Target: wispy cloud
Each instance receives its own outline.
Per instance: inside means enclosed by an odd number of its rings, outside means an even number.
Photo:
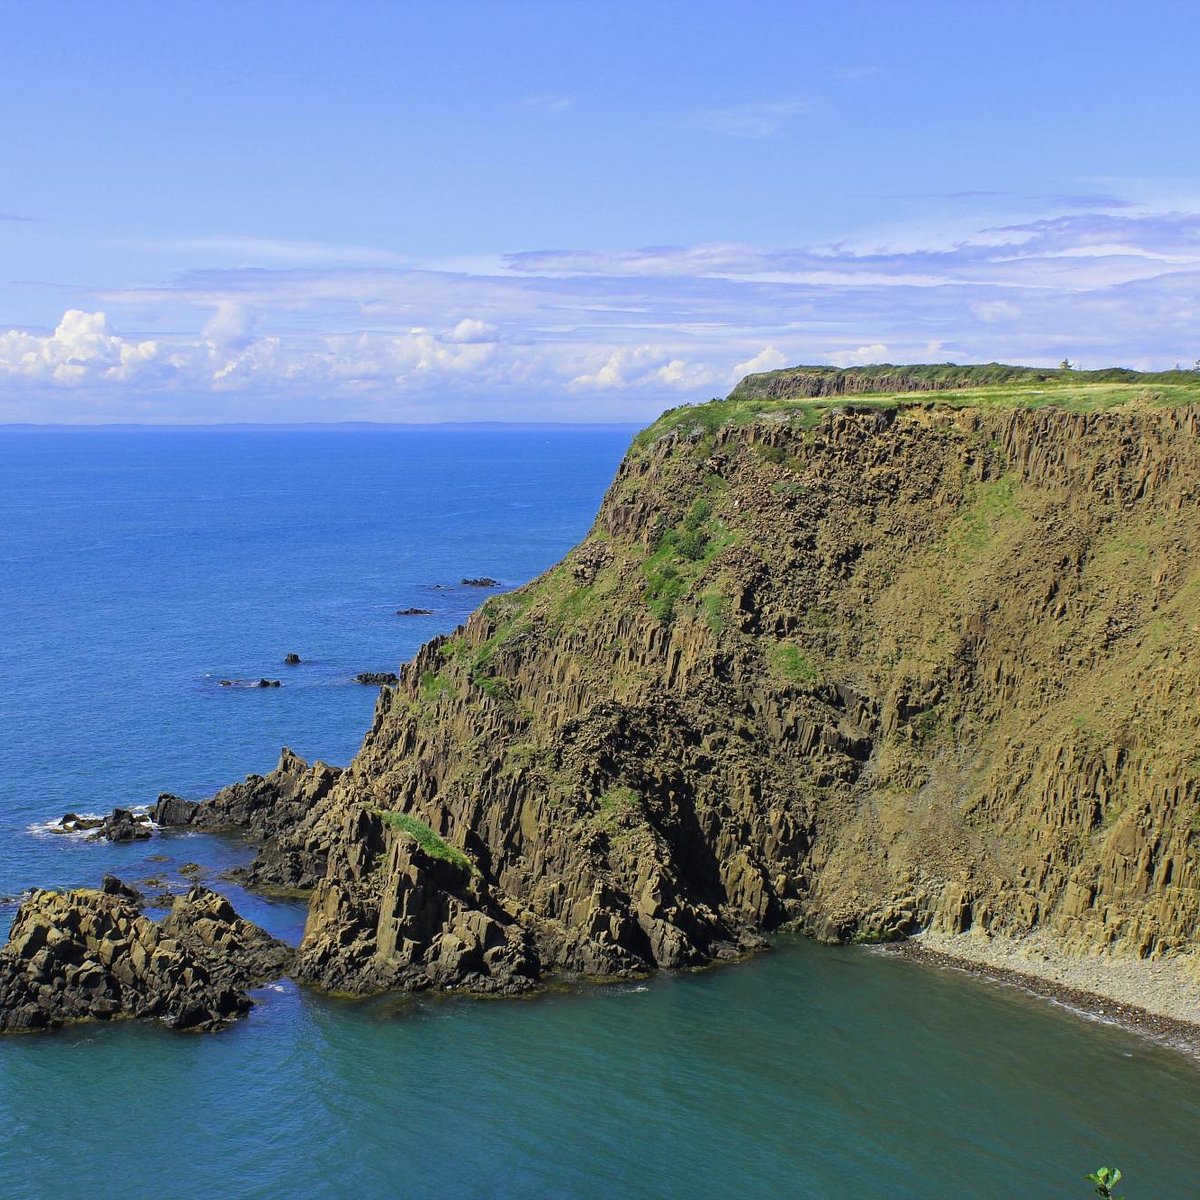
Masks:
[[[702,110],[689,115],[681,123],[686,127],[698,129],[722,136],[754,140],[770,140],[784,135],[793,124],[812,107],[811,101],[803,99],[787,99],[767,102],[753,102]]]
[[[7,213],[0,213],[0,222],[6,222],[23,223],[36,221],[38,219],[30,216]]]
[[[834,76],[841,81],[852,83],[864,82],[881,74],[881,68],[873,65],[853,65],[835,69]]]
[[[524,102],[527,107],[546,112],[560,112],[574,107],[575,101],[573,97],[563,94],[542,94],[526,98]]]
[[[394,265],[400,263],[400,256],[386,249],[358,245],[233,235],[209,235],[201,237],[166,239],[142,239],[122,244],[176,256],[225,260],[241,264],[284,264],[307,265],[334,264],[365,265]]]
[[[678,400],[724,393],[739,375],[801,361],[847,364],[885,359],[1056,363],[1066,356],[1088,365],[1166,366],[1195,360],[1200,314],[1200,211],[1136,209],[1104,211],[1083,207],[1024,220],[959,225],[950,233],[934,222],[831,244],[777,248],[732,244],[649,247],[624,251],[542,250],[429,266],[278,261],[191,270],[160,284],[82,294],[54,328],[0,331],[0,419],[51,419],[80,397],[111,397],[111,404],[159,403],[178,420],[216,414],[460,419],[503,415],[641,419]]]

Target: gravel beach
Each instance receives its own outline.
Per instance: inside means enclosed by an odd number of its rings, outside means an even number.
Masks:
[[[1086,1014],[1112,1022],[1200,1058],[1200,957],[1194,953],[1156,960],[1066,955],[1049,936],[1037,934],[1018,940],[991,938],[975,934],[949,935],[925,932],[895,946],[896,954],[939,967],[959,969],[1040,995]]]

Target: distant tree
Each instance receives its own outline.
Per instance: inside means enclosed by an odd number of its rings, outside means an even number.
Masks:
[[[1072,363],[1068,358],[1064,358],[1060,364],[1060,370],[1069,371],[1076,369],[1077,364]]]
[[[1200,357],[1195,360],[1193,371],[1200,372]]]

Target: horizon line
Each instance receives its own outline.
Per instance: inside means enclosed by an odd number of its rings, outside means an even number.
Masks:
[[[323,430],[470,430],[493,429],[607,429],[620,430],[644,428],[650,422],[638,421],[511,421],[492,420],[427,422],[385,422],[360,420],[356,421],[229,422],[0,422],[0,432],[73,431],[102,430],[114,431],[131,430],[194,431],[243,430],[278,431]]]

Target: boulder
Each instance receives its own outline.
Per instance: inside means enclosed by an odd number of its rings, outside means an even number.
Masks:
[[[395,610],[397,616],[425,616],[432,615],[432,611],[427,609],[412,607]]]
[[[142,897],[138,889],[124,883],[118,878],[112,875],[104,875],[101,890],[107,895],[117,896],[136,903],[140,901]]]
[[[493,588],[501,586],[498,581],[490,577],[483,576],[481,577],[466,577],[460,580],[461,586],[479,588]]]
[[[358,674],[355,678],[355,683],[371,686],[388,686],[395,685],[398,681],[398,675],[392,672],[365,672]]]
[[[136,814],[125,808],[115,808],[111,814],[103,819],[90,835],[88,841],[107,840],[113,842],[125,842],[148,839],[152,836],[153,829],[149,815],[145,813]]]
[[[151,819],[155,825],[162,827],[177,827],[189,824],[196,809],[197,804],[170,793],[161,793],[155,805],[151,810]]]
[[[284,659],[284,664],[289,666],[294,665],[299,665],[302,661],[299,655],[295,653],[288,653]]]

